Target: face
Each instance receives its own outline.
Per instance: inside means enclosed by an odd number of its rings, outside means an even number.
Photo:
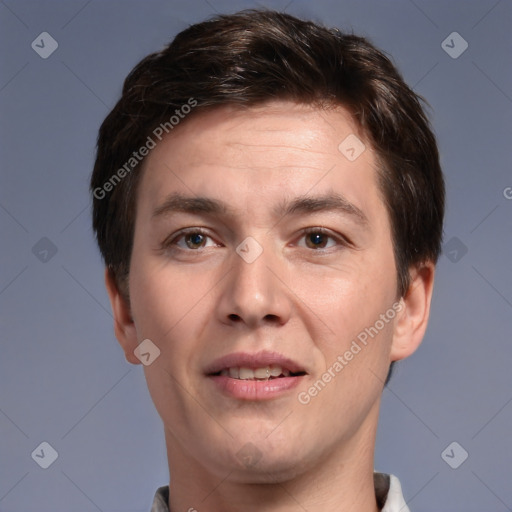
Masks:
[[[212,473],[240,481],[263,481],[268,474],[289,476],[318,464],[327,454],[338,453],[341,460],[370,446],[375,433],[380,397],[391,359],[399,359],[397,343],[406,308],[397,298],[397,280],[389,219],[376,180],[376,155],[344,110],[320,110],[287,102],[275,102],[245,111],[226,106],[188,119],[148,154],[139,188],[129,282],[132,323],[119,335],[130,361],[139,362],[130,353],[146,338],[159,348],[161,354],[144,369],[150,393],[165,426],[170,458],[177,464],[195,464]],[[363,146],[353,146],[357,136],[366,148],[354,159]],[[341,143],[350,136],[348,150]]]

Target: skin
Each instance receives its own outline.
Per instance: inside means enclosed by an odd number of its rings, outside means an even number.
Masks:
[[[360,332],[371,326],[397,301],[397,280],[389,218],[376,182],[375,153],[343,108],[325,110],[283,101],[243,110],[228,106],[193,115],[182,123],[148,155],[138,191],[134,243],[129,277],[130,305],[125,302],[108,271],[106,282],[114,314],[116,335],[130,363],[140,364],[133,351],[147,337],[161,350],[160,356],[144,369],[151,396],[164,424],[170,474],[170,509],[174,511],[303,511],[377,511],[373,487],[373,459],[380,398],[390,362],[406,358],[417,349],[426,330],[434,279],[434,265],[428,262],[411,270],[411,284],[400,311],[306,406],[297,400],[298,392],[306,391],[343,355]],[[222,395],[202,370],[215,359],[238,350],[253,353],[263,349],[274,350],[300,363],[307,371],[298,388],[269,401],[240,400]],[[335,191],[363,212],[368,222],[360,223],[353,215],[331,211],[274,216],[273,208],[281,202],[302,195],[311,196]],[[174,213],[152,216],[172,192],[224,200],[235,216]],[[352,163],[337,148],[349,134],[357,134],[367,149]],[[264,252],[249,264],[234,251],[248,235],[257,240]],[[247,467],[236,452],[251,442],[261,455],[257,464]],[[322,227],[330,233],[320,238],[324,249],[318,249],[302,229]],[[202,227],[208,232],[199,245],[197,236],[177,237],[179,229]],[[175,243],[162,249],[164,239]]]

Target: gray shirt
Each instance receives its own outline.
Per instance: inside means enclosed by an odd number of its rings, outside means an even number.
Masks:
[[[381,512],[410,512],[405,502],[402,492],[400,482],[396,476],[375,472],[374,477],[375,492],[378,506]],[[150,512],[170,512],[168,507],[169,491],[169,485],[158,488],[155,494],[153,504]]]

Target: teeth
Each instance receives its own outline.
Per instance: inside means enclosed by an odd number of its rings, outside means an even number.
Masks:
[[[255,377],[254,371],[252,369],[241,367],[239,371],[239,379],[243,380],[254,379]]]
[[[279,376],[282,372],[282,371],[281,367],[277,366],[271,366],[270,369],[270,375],[273,377],[279,377]]]
[[[269,367],[264,367],[266,368],[259,368],[255,370],[254,371],[254,377],[258,379],[268,379],[268,378],[270,375],[270,371]]]
[[[276,378],[282,375],[286,377],[290,376],[290,371],[286,369],[282,369],[280,366],[274,365],[253,369],[245,367],[231,367],[220,372],[220,375],[242,380],[267,380],[270,378]]]

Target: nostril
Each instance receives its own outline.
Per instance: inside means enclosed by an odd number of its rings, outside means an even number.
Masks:
[[[273,323],[273,324],[277,323],[280,323],[280,317],[277,315],[272,314],[268,314],[262,319],[266,322]],[[233,322],[243,322],[243,318],[240,315],[233,313],[227,316],[228,319]]]

